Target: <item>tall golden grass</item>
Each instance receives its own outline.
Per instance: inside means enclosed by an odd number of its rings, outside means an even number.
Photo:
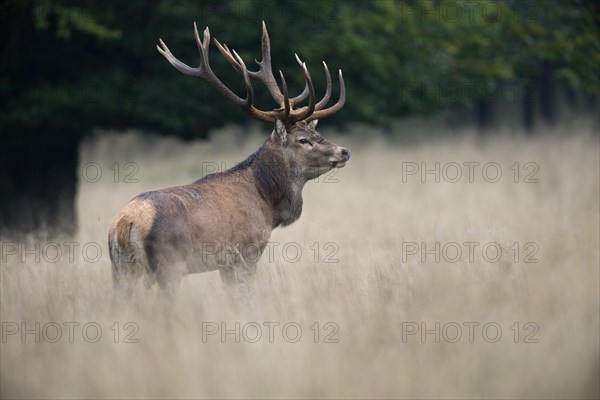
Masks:
[[[599,159],[598,126],[579,125],[533,137],[496,131],[483,140],[472,134],[436,135],[434,140],[365,139],[358,127],[350,137],[329,133],[333,140],[352,149],[352,159],[345,168],[306,185],[304,192],[304,211],[300,221],[288,228],[276,229],[259,265],[251,306],[237,306],[216,272],[186,277],[174,306],[165,305],[157,288],[137,287],[129,307],[112,309],[112,285],[106,233],[112,216],[131,198],[142,191],[191,182],[216,167],[232,166],[256,149],[265,137],[256,133],[243,140],[237,127],[215,132],[213,141],[186,143],[134,133],[101,132],[81,146],[77,200],[78,230],[75,236],[35,233],[24,238],[2,233],[1,301],[2,330],[0,388],[2,398],[566,398],[597,398],[599,394]],[[440,182],[433,175],[407,174],[416,167],[432,170],[439,162]],[[222,328],[235,332],[238,323],[239,344],[233,332],[221,337]],[[469,162],[479,162],[469,180]],[[462,178],[454,183],[457,164],[462,170]],[[498,167],[503,172],[498,181],[494,181]],[[483,165],[490,164],[484,177]]]

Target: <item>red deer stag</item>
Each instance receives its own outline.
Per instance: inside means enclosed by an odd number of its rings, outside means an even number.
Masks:
[[[249,283],[256,270],[256,264],[264,249],[274,228],[291,224],[299,218],[302,210],[302,191],[305,183],[335,168],[342,168],[351,156],[349,150],[331,142],[321,136],[315,129],[318,119],[329,116],[341,109],[345,102],[345,88],[341,70],[339,71],[340,97],[336,104],[326,109],[332,90],[331,78],[327,66],[323,61],[327,84],[325,96],[316,103],[313,82],[304,62],[295,55],[306,80],[304,91],[296,97],[290,98],[284,77],[280,70],[281,87],[276,83],[271,66],[270,41],[266,27],[263,21],[262,42],[262,62],[257,62],[259,71],[248,71],[243,61],[236,52],[214,40],[219,51],[244,79],[246,98],[239,97],[221,82],[211,69],[208,56],[210,37],[209,28],[205,29],[202,41],[194,22],[195,37],[201,57],[200,66],[193,68],[175,58],[164,42],[159,39],[158,51],[179,71],[186,75],[202,78],[217,89],[220,93],[251,116],[274,124],[274,129],[262,146],[244,161],[226,171],[208,175],[191,184],[142,193],[130,201],[115,217],[110,227],[109,242],[113,281],[117,292],[129,297],[136,282],[143,276],[146,288],[156,283],[170,296],[174,294],[184,275],[217,270],[226,283]],[[255,108],[251,78],[264,83],[279,107],[271,111],[263,111]],[[308,97],[308,106],[295,107]]]

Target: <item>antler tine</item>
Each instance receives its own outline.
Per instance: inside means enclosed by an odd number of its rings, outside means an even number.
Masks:
[[[258,71],[248,71],[249,76],[262,82],[268,89],[274,100],[282,107],[284,107],[284,97],[276,81],[272,71],[270,48],[270,40],[266,26],[263,20],[262,45],[262,58],[261,62],[255,60],[256,64],[260,66]],[[238,72],[242,73],[242,68],[232,54],[227,45],[220,43],[215,37],[214,41],[218,49],[227,60]]]
[[[319,110],[327,104],[330,98],[332,90],[332,83],[330,74],[328,68],[327,64],[323,61],[322,61],[326,75],[326,92],[324,96],[321,101],[318,102],[315,107],[315,110]]]
[[[163,41],[163,40],[159,38],[160,47],[159,45],[156,46],[158,50],[172,65],[174,67],[182,73],[192,76],[201,76],[200,68],[193,68],[175,58],[167,46]]]
[[[291,104],[293,105],[298,104],[305,100],[309,93],[309,89],[307,81],[303,90],[300,95],[297,96],[291,99]],[[302,62],[297,53],[295,53],[295,57],[297,61],[301,66]]]
[[[302,92],[297,96],[290,99],[291,104],[294,105],[298,104],[304,101],[308,96],[309,92],[309,88],[307,83],[305,83],[305,86]]]
[[[323,61],[322,62],[324,67],[326,78],[326,92],[324,96],[315,106],[315,110],[319,110],[326,105],[330,98],[332,90],[332,83],[330,74],[328,68],[327,64]],[[297,104],[305,100],[309,93],[309,88],[308,83],[306,83],[303,92],[299,95],[295,97],[290,100],[292,105]],[[300,64],[301,62],[296,53],[296,58]]]
[[[202,57],[201,61],[202,65],[203,65],[207,64],[206,59],[208,47],[203,45],[204,44],[200,38],[196,23],[194,20],[193,24],[194,28],[194,33],[199,52],[201,53]],[[204,41],[209,44],[210,38],[210,32],[208,27],[206,27],[203,33],[204,37]]]
[[[323,61],[322,61],[324,68],[326,76],[326,81],[327,85],[326,88],[326,92],[323,98],[315,105],[315,110],[319,110],[326,105],[330,98],[332,90],[332,86],[331,77],[328,68],[327,64]],[[305,100],[309,93],[309,88],[308,83],[306,83],[303,92],[299,95],[295,97],[290,100],[292,105],[297,104]],[[296,58],[300,64],[301,62],[296,53]]]
[[[220,52],[224,57],[234,68],[237,72],[242,73],[243,73],[241,66],[232,54],[230,50],[227,46],[226,44],[221,44],[217,39],[217,38],[212,39]]]
[[[233,53],[237,60],[237,61],[241,67],[247,94],[246,102],[245,106],[249,111],[253,106],[254,98],[252,86],[250,80],[247,69],[244,62],[234,49]]]
[[[321,110],[316,111],[305,120],[308,122],[316,119],[320,119],[332,115],[338,111],[344,106],[345,102],[346,95],[345,86],[341,68],[339,71],[340,92],[340,96],[336,104],[328,108]]]
[[[303,71],[305,76],[306,84],[309,88],[309,105],[298,110],[289,117],[295,122],[303,120],[309,117],[314,113],[315,109],[315,93],[313,84],[312,79],[308,70],[305,63],[301,62],[299,58],[297,59]]]
[[[235,50],[231,50],[235,58],[234,60],[240,68],[243,76],[246,89],[247,93],[245,108],[248,113],[258,119],[263,120],[269,122],[274,122],[276,118],[274,112],[266,112],[258,109],[254,107],[254,96],[252,86],[247,68],[241,57],[237,53]]]
[[[283,93],[284,103],[284,114],[281,118],[285,119],[289,117],[291,109],[289,95],[286,81],[285,80],[284,76],[281,70],[279,70],[280,75],[281,79]]]
[[[270,48],[271,50],[269,35],[264,21],[262,21],[262,60],[259,62],[255,60],[256,64],[259,65],[259,71],[249,71],[250,78],[258,79],[266,85],[273,98],[283,107],[284,96],[278,86],[272,71]]]

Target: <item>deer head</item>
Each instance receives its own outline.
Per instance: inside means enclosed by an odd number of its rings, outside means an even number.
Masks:
[[[342,73],[339,69],[340,95],[337,103],[325,109],[332,93],[332,83],[327,64],[323,62],[327,84],[325,96],[316,103],[313,82],[305,63],[295,54],[296,59],[304,74],[306,83],[303,91],[297,96],[290,99],[284,74],[280,71],[281,88],[276,81],[271,67],[270,41],[266,26],[263,20],[262,29],[262,61],[254,60],[259,67],[258,71],[248,71],[244,62],[237,53],[215,39],[215,44],[220,52],[227,60],[244,78],[246,97],[242,98],[238,96],[222,83],[209,66],[208,52],[210,41],[209,27],[205,28],[203,40],[201,39],[194,21],[194,32],[201,58],[200,66],[193,68],[175,58],[164,42],[159,38],[158,51],[178,70],[186,75],[202,78],[214,87],[226,98],[254,118],[274,124],[274,129],[268,140],[268,145],[279,150],[294,174],[305,181],[312,179],[334,168],[342,168],[350,157],[350,151],[324,138],[315,130],[318,120],[334,114],[345,105],[345,87]],[[278,107],[270,111],[259,110],[254,105],[254,96],[251,79],[258,80],[266,86]],[[308,105],[296,107],[307,99]]]

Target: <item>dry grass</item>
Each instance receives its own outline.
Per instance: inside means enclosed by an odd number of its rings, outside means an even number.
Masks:
[[[79,230],[75,237],[45,237],[41,233],[27,238],[29,249],[40,243],[40,262],[32,255],[10,254],[11,235],[4,233],[1,275],[1,315],[4,333],[25,321],[29,330],[39,321],[42,336],[37,344],[34,335],[5,335],[1,350],[1,393],[3,398],[208,398],[308,398],[387,398],[571,398],[599,396],[599,140],[586,127],[568,135],[551,134],[531,139],[503,134],[482,142],[469,135],[416,143],[394,144],[333,137],[353,150],[351,163],[327,182],[309,183],[305,189],[305,210],[299,223],[272,233],[273,259],[263,255],[255,285],[254,307],[241,310],[231,301],[216,272],[186,277],[171,316],[166,318],[157,290],[136,290],[131,309],[111,311],[112,286],[106,240],[110,218],[132,197],[141,191],[188,182],[202,175],[202,162],[226,163],[228,168],[255,149],[262,139],[256,135],[239,146],[231,127],[210,143],[182,144],[174,140],[144,139],[136,134],[98,136],[81,147],[82,166],[94,161],[104,172],[98,183],[81,182],[78,193]],[[431,174],[423,184],[417,176],[402,177],[402,162],[424,162],[428,166],[480,161],[471,184],[465,174],[459,183],[435,182]],[[256,344],[228,335],[224,344],[216,334],[203,343],[203,322],[227,323],[228,328],[253,322],[262,326],[263,336]],[[455,254],[451,247],[441,261],[408,254],[412,242],[428,247],[458,242],[464,252],[458,262],[447,262]],[[504,174],[498,183],[486,183],[481,174],[482,164],[498,162]],[[437,344],[433,334],[402,337],[413,322],[431,329],[439,322],[441,338]],[[296,343],[285,342],[280,327],[292,321],[300,325],[303,337]],[[98,343],[84,341],[80,327],[94,321],[104,330]],[[80,252],[84,244],[98,242],[103,252],[98,262],[87,262]],[[495,321],[502,330],[501,338],[492,344],[482,335],[482,325]],[[501,261],[492,262],[480,252],[486,243],[498,243],[503,249]],[[538,183],[523,183],[526,162],[536,162]],[[138,324],[137,343],[123,343],[126,322]],[[337,343],[324,343],[326,322],[338,324]],[[137,164],[136,183],[124,183],[127,161]],[[56,255],[47,243],[58,242],[63,253],[57,263],[47,262]],[[56,334],[49,322],[62,324],[62,338],[55,343],[47,342]],[[269,343],[266,322],[278,322],[273,343]],[[80,322],[71,344],[65,322]],[[523,262],[534,247],[524,247],[530,242],[539,247],[532,264]],[[68,241],[80,242],[72,262],[68,258]],[[472,262],[463,242],[478,242]],[[116,344],[110,326],[119,321],[120,341]],[[525,343],[525,336],[535,328],[537,323],[536,343]],[[519,161],[521,173],[517,184],[510,166]],[[452,321],[462,327],[462,338],[451,344],[456,331]],[[296,263],[288,261],[296,255],[290,246],[302,248],[302,255]],[[319,343],[314,343],[312,323],[319,322]],[[108,168],[119,161],[120,176],[114,184],[114,171]],[[470,342],[467,322],[479,323]],[[514,339],[515,322],[519,322],[518,344]],[[489,329],[487,339],[495,337],[494,329]],[[324,258],[337,249],[330,262]],[[315,263],[315,242],[320,249]],[[91,247],[88,258],[96,257]],[[514,242],[521,250],[515,255]],[[282,255],[284,244],[290,252]]]

